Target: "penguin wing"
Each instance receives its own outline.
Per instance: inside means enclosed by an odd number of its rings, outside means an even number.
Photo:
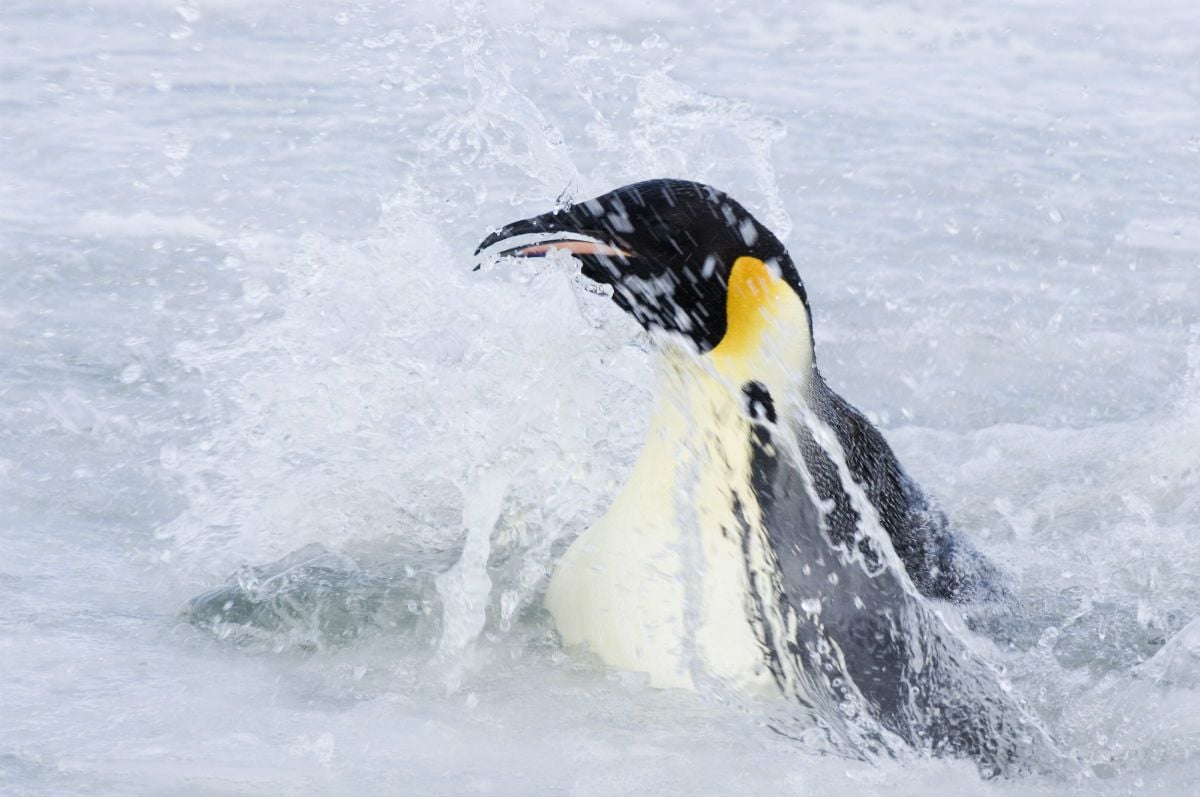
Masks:
[[[1057,747],[1032,714],[1005,687],[996,672],[947,627],[927,602],[909,588],[903,575],[885,562],[868,539],[855,536],[856,514],[839,480],[835,464],[801,425],[755,423],[750,440],[754,457],[753,482],[764,534],[775,561],[774,592],[787,617],[777,634],[763,621],[763,645],[782,689],[821,715],[829,732],[853,749],[889,749],[888,732],[920,750],[973,758],[988,775],[1058,761]],[[873,502],[882,494],[896,501],[911,499],[895,489],[906,481],[882,437],[853,409],[840,415],[858,448],[854,477],[866,488],[873,477],[880,480]],[[778,437],[794,431],[800,441],[804,463],[796,462]],[[921,567],[937,541],[914,548],[906,569]],[[965,593],[951,581],[935,578],[925,580],[959,597]],[[873,446],[874,459],[866,458],[867,446]],[[949,536],[943,522],[935,531]],[[904,533],[923,533],[909,525]]]
[[[819,377],[814,382],[814,408],[817,414],[835,433],[853,477],[876,508],[881,523],[913,583],[924,596],[960,603],[1007,598],[1002,572],[961,535],[952,530],[945,514],[925,495],[919,486],[906,474],[882,434],[850,403],[833,391]],[[834,506],[828,518],[830,537],[839,544],[850,544],[855,540],[858,518],[842,486],[840,476],[828,455],[802,430],[802,451],[820,497]]]

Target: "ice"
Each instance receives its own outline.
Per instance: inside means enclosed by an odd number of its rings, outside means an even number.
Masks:
[[[15,0],[0,7],[0,468],[0,792],[7,794],[755,793],[1176,794],[1197,791],[1196,562],[1200,560],[1200,341],[1195,8],[1188,0],[1136,3],[764,2],[711,8],[679,3],[411,5],[154,0]],[[771,730],[772,710],[710,694],[659,692],[557,645],[538,598],[557,554],[611,502],[638,451],[650,402],[652,360],[644,334],[560,259],[474,267],[473,247],[497,225],[653,176],[693,177],[723,187],[787,240],[812,301],[818,363],[833,387],[877,420],[908,470],[1012,577],[1022,610],[947,619],[1094,775],[1080,785],[1063,773],[984,782],[970,763],[907,757],[870,763],[821,753]]]
[[[1139,667],[1140,673],[1160,684],[1193,689],[1200,687],[1200,620],[1193,620],[1169,641],[1151,658]]]

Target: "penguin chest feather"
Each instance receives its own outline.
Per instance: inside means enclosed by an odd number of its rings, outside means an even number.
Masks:
[[[645,446],[623,491],[603,518],[571,544],[552,576],[545,602],[566,645],[586,647],[610,666],[648,674],[653,686],[694,688],[702,677],[749,693],[777,692],[778,673],[768,665],[775,655],[770,641],[783,639],[776,558],[762,523],[763,513],[752,486],[752,431],[744,390],[752,384],[766,395],[785,395],[800,388],[812,362],[808,317],[800,298],[760,260],[744,256],[735,263],[728,285],[728,330],[721,344],[705,356],[671,344],[665,347],[656,405]]]
[[[648,674],[652,686],[694,688],[699,679],[710,678],[744,691],[759,692],[774,688],[757,627],[754,572],[767,566],[753,530],[758,526],[760,513],[751,486],[750,426],[738,397],[726,382],[682,356],[669,362],[646,444],[625,487],[605,516],[572,544],[556,568],[545,599],[565,644],[587,648],[610,666]]]

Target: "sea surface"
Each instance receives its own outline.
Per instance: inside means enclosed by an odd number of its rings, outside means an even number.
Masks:
[[[549,3],[282,2],[242,0],[6,0],[0,7],[0,795],[1019,795],[1200,794],[1200,16],[1192,0],[960,3],[947,0]],[[560,647],[538,601],[555,556],[610,503],[640,448],[652,386],[651,350],[639,328],[558,260],[473,272],[475,244],[498,225],[646,177],[699,179],[729,191],[787,242],[813,306],[818,363],[830,384],[878,423],[907,468],[972,540],[1010,574],[1021,607],[997,635],[970,635],[1077,762],[1061,771],[985,780],[971,763],[909,756],[869,761],[811,750],[774,731],[758,708],[716,694],[661,691]]]

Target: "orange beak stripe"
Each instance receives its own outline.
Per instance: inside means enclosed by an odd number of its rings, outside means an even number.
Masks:
[[[533,257],[543,255],[552,249],[560,249],[576,255],[597,255],[630,257],[630,253],[616,247],[599,242],[578,240],[565,240],[536,244],[518,248],[505,254],[523,257]]]

